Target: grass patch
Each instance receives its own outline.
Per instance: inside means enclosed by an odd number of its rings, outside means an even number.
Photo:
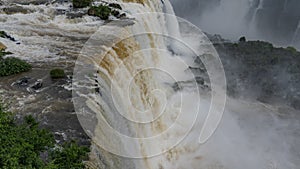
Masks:
[[[4,58],[2,57],[8,54],[12,54],[10,52],[6,52],[2,50],[1,52],[0,50],[0,77],[12,75],[17,74],[23,72],[29,71],[32,67],[30,64],[24,61],[17,58],[11,57]]]

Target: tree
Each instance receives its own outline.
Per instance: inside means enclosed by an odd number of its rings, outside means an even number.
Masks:
[[[239,42],[246,42],[246,37],[242,36],[244,37],[240,37]]]
[[[26,116],[22,122],[18,124],[15,120],[13,114],[4,110],[3,106],[0,105],[0,168],[7,169],[39,168],[46,169],[79,169],[84,168],[83,160],[86,160],[89,149],[83,146],[79,146],[74,142],[68,142],[61,146],[61,148],[56,148],[54,137],[52,133],[45,129],[41,129],[38,122],[31,116]],[[41,153],[48,154],[48,156],[44,158],[41,157]]]

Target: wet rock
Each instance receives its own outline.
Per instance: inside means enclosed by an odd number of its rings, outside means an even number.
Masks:
[[[126,18],[126,14],[124,13],[123,13],[118,17],[122,19],[123,17],[123,19]]]
[[[4,13],[9,14],[13,14],[18,13],[27,14],[31,12],[31,11],[21,6],[15,5],[11,6],[8,6],[4,8],[3,9]]]
[[[7,48],[4,44],[0,42],[0,50],[5,50]]]
[[[115,8],[121,10],[122,10],[122,9],[121,5],[120,5],[116,3],[111,3],[110,2],[109,7]]]
[[[46,4],[52,1],[50,0],[11,0],[8,2],[22,5],[30,5],[28,4],[39,5]]]
[[[90,6],[92,2],[92,0],[73,0],[73,7],[76,8],[84,8]]]
[[[15,42],[16,41],[15,38],[14,38],[8,34],[4,31],[0,31],[0,36],[1,38],[5,38]]]
[[[41,88],[42,88],[43,84],[43,82],[40,78],[39,80],[37,80],[31,88],[35,90],[37,90]]]
[[[181,86],[180,82],[175,82],[172,86],[172,87],[174,91],[178,91],[182,90],[182,86]]]
[[[84,16],[85,14],[86,16],[86,12],[81,11],[83,12],[79,12],[75,11],[77,12],[69,12],[66,14],[68,18],[72,19],[76,18],[80,18]]]
[[[120,12],[115,10],[114,9],[111,13],[112,15],[118,18],[119,18],[120,14]]]
[[[197,84],[202,85],[206,84],[205,83],[205,82],[204,78],[200,77],[196,77],[195,79],[197,83]]]
[[[29,82],[30,78],[28,77],[24,77],[20,79],[16,82],[17,85],[22,86],[27,86]]]

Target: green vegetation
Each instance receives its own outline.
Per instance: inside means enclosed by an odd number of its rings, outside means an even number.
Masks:
[[[288,50],[293,53],[297,53],[297,50],[293,47],[290,46],[286,48]]]
[[[29,71],[31,69],[31,65],[24,61],[17,58],[11,57],[4,58],[2,57],[8,54],[12,54],[10,52],[6,52],[3,50],[1,50],[0,53],[0,77],[5,76],[7,76],[17,74],[23,72]]]
[[[85,167],[82,161],[87,159],[87,153],[89,152],[89,148],[85,147],[81,146],[83,147],[78,146],[74,141],[63,144],[63,149],[60,149],[62,150],[57,149],[51,152],[51,156],[53,160],[53,162],[52,163],[60,169],[73,169],[71,168],[78,169],[85,168]]]
[[[50,74],[51,78],[55,79],[60,78],[64,78],[65,77],[65,73],[63,69],[54,69],[50,71]]]
[[[93,0],[73,0],[72,3],[73,3],[73,7],[76,8],[84,8],[90,6]]]
[[[108,19],[110,15],[112,15],[118,18],[126,16],[126,14],[124,13],[120,15],[120,11],[118,10],[122,10],[122,8],[119,4],[115,3],[111,3],[107,5],[92,6],[88,11],[88,15],[92,16],[96,16],[102,19],[102,20],[106,20]]]
[[[112,10],[110,7],[104,5],[100,5],[98,6],[93,6],[88,10],[88,14],[92,16],[96,16],[99,17],[104,20],[107,20],[111,14]]]
[[[32,168],[40,169],[81,169],[85,168],[82,160],[87,160],[87,154],[90,150],[86,147],[82,147],[73,142],[69,142],[64,144],[61,148],[55,147],[55,142],[53,134],[48,131],[44,129],[40,129],[39,125],[32,116],[25,117],[23,121],[18,123],[14,119],[13,113],[6,112],[0,104],[0,168],[7,169],[34,169]]]

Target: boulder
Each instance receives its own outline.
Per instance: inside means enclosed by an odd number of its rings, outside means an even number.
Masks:
[[[41,88],[42,88],[43,84],[43,80],[39,79],[40,80],[37,80],[31,88],[35,90],[37,90]]]
[[[28,4],[38,5],[45,4],[51,2],[51,0],[10,0],[9,3],[12,3],[24,5],[30,5]]]
[[[15,83],[19,86],[27,86],[29,82],[30,78],[28,77],[24,77],[20,79]]]

